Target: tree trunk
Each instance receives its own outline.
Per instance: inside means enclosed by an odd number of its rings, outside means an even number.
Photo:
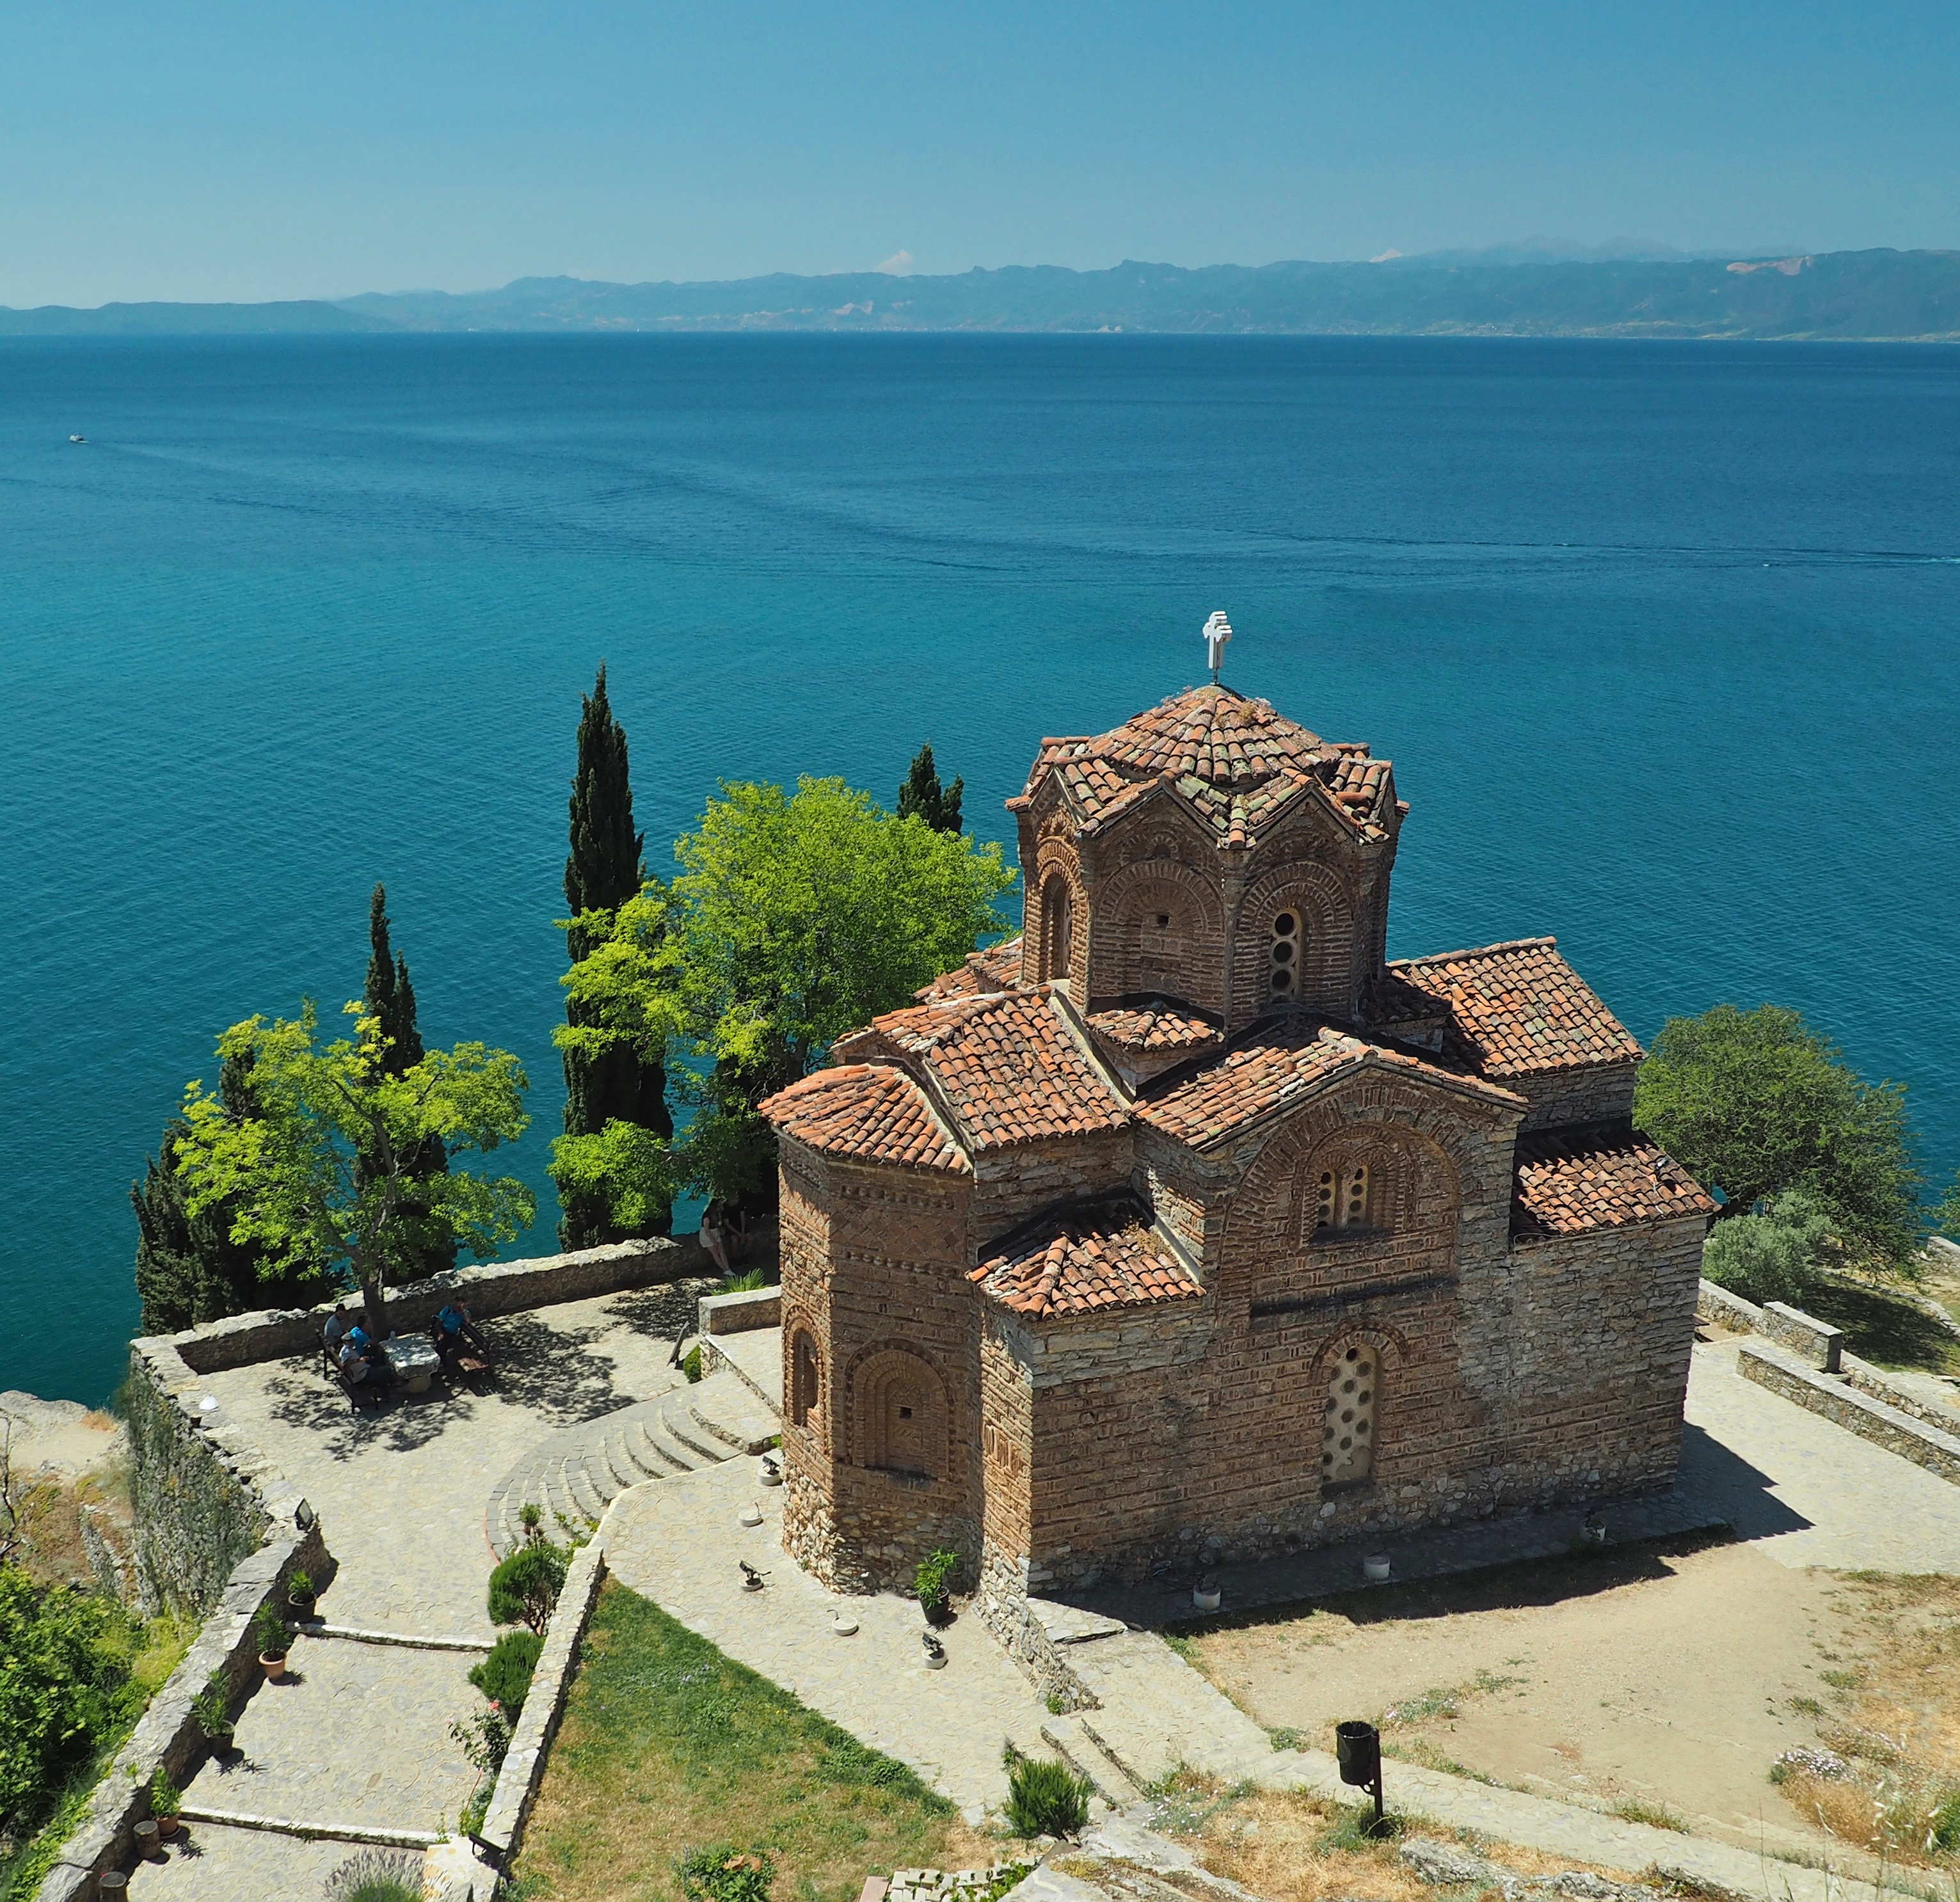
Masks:
[[[363,1301],[363,1324],[377,1349],[387,1334],[382,1284],[378,1277],[360,1276],[359,1284]]]

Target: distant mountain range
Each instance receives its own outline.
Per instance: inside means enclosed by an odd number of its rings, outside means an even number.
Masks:
[[[912,331],[1489,336],[1755,339],[1960,340],[1960,252],[1885,250],[1743,259],[1583,254],[1583,247],[1537,239],[1488,253],[1439,253],[1361,263],[1289,262],[1194,269],[1129,262],[1103,272],[1019,266],[950,275],[774,275],[725,283],[617,285],[567,278],[523,278],[490,292],[367,294],[339,301],[218,304],[112,304],[95,309],[0,310],[0,336],[118,336],[460,332],[899,332]]]

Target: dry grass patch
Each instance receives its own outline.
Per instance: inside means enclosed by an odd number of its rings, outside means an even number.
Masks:
[[[1177,1772],[1156,1793],[1153,1827],[1185,1843],[1210,1872],[1236,1881],[1270,1902],[1332,1902],[1334,1898],[1354,1898],[1356,1902],[1433,1902],[1437,1892],[1418,1879],[1400,1860],[1394,1839],[1369,1840],[1363,1824],[1372,1821],[1372,1810],[1339,1805],[1309,1794],[1227,1786],[1214,1778],[1187,1770]],[[1423,1834],[1463,1841],[1475,1852],[1524,1875],[1550,1875],[1578,1867],[1622,1884],[1635,1879],[1621,1872],[1507,1844],[1493,1844],[1421,1819],[1390,1817],[1399,1834]]]
[[[1812,1706],[1821,1749],[1788,1752],[1772,1774],[1793,1807],[1835,1835],[1884,1856],[1936,1867],[1960,1865],[1960,1580],[1942,1576],[1850,1575],[1841,1588],[1857,1649],[1825,1656],[1834,1668],[1819,1674],[1834,1693],[1831,1706]]]
[[[971,1867],[1003,1860],[1007,1843],[968,1828],[952,1805],[902,1765],[873,1751],[623,1586],[608,1582],[597,1607],[520,1860],[520,1895],[558,1902],[680,1902],[674,1862],[692,1850],[715,1843],[768,1852],[778,1871],[774,1893],[779,1902],[851,1902],[867,1874],[905,1866]]]

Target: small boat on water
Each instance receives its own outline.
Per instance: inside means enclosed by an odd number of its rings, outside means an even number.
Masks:
[[[84,436],[78,433],[72,433],[68,438],[70,443],[78,444],[85,443],[86,440]]]

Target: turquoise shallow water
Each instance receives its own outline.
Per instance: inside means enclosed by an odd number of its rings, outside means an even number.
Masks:
[[[1096,730],[1200,677],[1205,613],[1233,617],[1226,677],[1331,737],[1371,741],[1414,806],[1398,864],[1390,949],[1398,955],[1549,931],[1638,1034],[1720,999],[1800,1006],[1869,1073],[1906,1080],[1930,1174],[1960,1164],[1958,982],[1960,353],[1937,348],[1184,339],[458,339],[0,345],[0,1385],[99,1401],[114,1384],[135,1314],[126,1185],[224,1023],[358,990],[368,887],[383,878],[432,1042],[477,1036],[517,1049],[533,1076],[533,1131],[509,1156],[544,1202],[526,1251],[549,1247],[555,1211],[541,1166],[561,1099],[553,1051],[566,787],[579,692],[606,657],[654,864],[719,777],[840,773],[888,798],[922,736],[966,779],[972,822],[997,838],[1040,735]]]

